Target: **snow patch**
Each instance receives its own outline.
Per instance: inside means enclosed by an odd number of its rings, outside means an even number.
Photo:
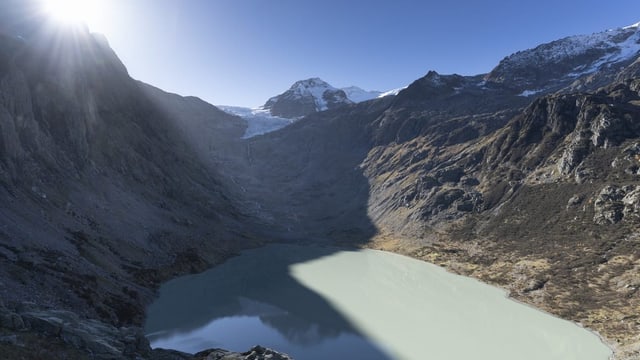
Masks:
[[[404,87],[393,89],[386,92],[381,93],[378,97],[379,98],[381,98],[389,96],[395,96],[399,94],[399,92],[407,88],[409,86],[404,86]]]
[[[546,44],[538,46],[537,48],[516,53],[508,57],[506,61],[513,64],[524,64],[538,61],[542,58],[550,62],[558,62],[568,57],[577,56],[587,53],[589,51],[596,49],[604,50],[607,54],[596,61],[589,67],[581,70],[572,74],[572,76],[576,76],[583,75],[598,70],[599,67],[606,64],[626,60],[635,55],[640,51],[640,23],[626,27],[588,35],[581,35],[569,37]]]
[[[539,89],[537,90],[526,90],[519,94],[518,95],[518,96],[527,97],[535,95],[544,91],[544,89]]]
[[[247,122],[248,126],[242,138],[246,139],[278,130],[292,124],[295,120],[283,118],[271,115],[270,111],[262,108],[253,109],[249,108],[223,105],[217,107],[230,114],[238,116],[242,118]]]
[[[323,96],[326,91],[335,91],[339,90],[319,78],[312,78],[310,79],[296,82],[290,89],[293,93],[295,97],[302,98],[310,96],[314,99],[316,106],[316,111],[323,111],[328,109],[327,103]]]
[[[341,88],[345,93],[347,95],[348,99],[355,103],[359,103],[380,97],[383,93],[379,91],[368,91],[360,88],[356,86],[351,86],[349,87]]]

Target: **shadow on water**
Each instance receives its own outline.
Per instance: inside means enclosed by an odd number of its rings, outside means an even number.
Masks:
[[[241,352],[258,343],[288,353],[298,359],[356,358],[379,359],[391,359],[378,346],[367,339],[336,309],[321,296],[300,284],[290,273],[290,266],[334,254],[337,248],[271,245],[264,248],[250,250],[207,272],[170,281],[162,287],[159,299],[148,310],[148,320],[145,328],[153,347],[167,347],[189,352],[195,352],[208,348],[221,347]]]
[[[334,254],[339,249],[331,245],[355,247],[367,243],[377,232],[368,216],[369,184],[358,165],[364,160],[370,147],[368,137],[363,131],[365,125],[383,112],[389,104],[380,102],[375,104],[354,106],[350,111],[326,112],[311,116],[280,131],[240,142],[226,153],[226,175],[243,190],[239,203],[256,221],[257,233],[264,238],[277,242],[327,246],[299,247],[273,246],[248,251],[205,273],[171,281],[162,287],[160,297],[148,310],[146,331],[154,347],[163,347],[192,352],[214,347],[228,348],[237,351],[259,344],[289,353],[298,359],[352,358],[391,359],[379,346],[371,342],[337,309],[322,296],[299,283],[290,273],[290,266]]]

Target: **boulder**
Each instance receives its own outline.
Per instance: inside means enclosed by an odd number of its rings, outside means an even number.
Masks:
[[[598,224],[615,224],[623,220],[631,221],[640,219],[640,187],[629,185],[621,187],[614,185],[608,185],[599,192],[594,201],[594,221]]]
[[[622,199],[624,198],[625,194],[623,190],[617,186],[612,185],[608,185],[599,192],[594,201],[594,222],[601,225],[604,224],[615,224],[622,220],[624,206],[622,203]]]
[[[141,330],[137,328],[118,328],[96,320],[81,319],[78,315],[72,312],[60,310],[43,310],[24,313],[22,316],[32,331],[58,337],[68,344],[75,348],[89,352],[95,359],[114,359],[148,357],[151,352],[148,342]]]
[[[252,348],[248,351],[243,353],[237,353],[219,349],[212,349],[203,351],[195,354],[195,359],[210,360],[292,360],[294,359],[285,354],[257,345]],[[179,360],[179,358],[175,359]]]

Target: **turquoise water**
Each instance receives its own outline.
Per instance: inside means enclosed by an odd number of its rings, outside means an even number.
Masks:
[[[149,307],[145,329],[153,347],[170,348],[191,353],[217,347],[242,352],[257,343],[287,353],[300,360],[331,359],[384,359],[513,360],[607,360],[612,352],[594,334],[570,322],[562,320],[506,298],[504,291],[469,278],[451,274],[434,265],[399,255],[374,250],[346,251],[331,248],[274,245],[250,251],[202,274],[175,279],[162,286],[159,298]]]

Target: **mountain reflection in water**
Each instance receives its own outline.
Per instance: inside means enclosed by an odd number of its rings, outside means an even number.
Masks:
[[[270,246],[266,248],[247,251],[217,267],[201,274],[184,277],[169,282],[162,286],[158,300],[148,308],[145,330],[153,347],[168,348],[191,353],[210,348],[223,348],[235,351],[245,351],[257,343],[289,354],[298,359],[316,359],[341,358],[354,354],[367,359],[391,359],[385,353],[361,334],[329,303],[316,293],[301,285],[290,273],[290,266],[336,253],[340,249],[311,247]]]
[[[277,245],[252,251],[204,274],[180,279],[162,287],[159,300],[149,308],[147,331],[153,346],[174,348],[191,352],[211,347],[219,347],[242,351],[256,344],[271,347],[289,354],[298,360],[314,359],[387,359],[510,360],[607,360],[612,352],[595,335],[574,324],[508,299],[504,291],[473,279],[448,273],[442,268],[411,258],[375,250],[341,251],[334,249]]]

